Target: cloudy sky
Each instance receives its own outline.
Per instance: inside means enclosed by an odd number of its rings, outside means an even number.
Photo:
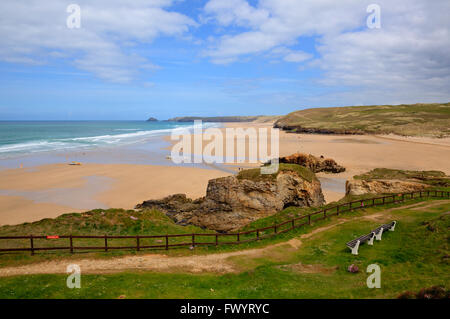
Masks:
[[[450,101],[450,0],[398,0],[394,1],[334,0],[138,0],[130,1],[108,0],[1,0],[0,8],[0,119],[64,119],[143,119],[151,115],[161,119],[182,115],[233,115],[284,114],[294,110],[310,107],[409,103]],[[81,10],[81,28],[67,28],[67,6],[77,4]],[[377,3],[381,10],[381,28],[367,27],[367,6]]]

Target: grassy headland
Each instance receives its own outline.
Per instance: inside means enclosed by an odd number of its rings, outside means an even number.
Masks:
[[[225,116],[207,117],[193,116],[175,117],[167,120],[169,121],[178,122],[191,122],[195,120],[201,120],[204,122],[257,122],[259,123],[272,122],[280,118],[282,116],[269,116],[260,115],[256,116]]]
[[[378,179],[387,180],[385,179],[394,180],[407,180],[414,181],[431,185],[437,187],[450,187],[450,177],[446,176],[445,172],[437,171],[413,171],[392,169],[382,168],[377,168],[364,174],[354,176],[353,179],[366,180],[380,180]]]
[[[358,106],[347,107],[315,108],[302,110],[293,112],[276,121],[275,126],[291,132],[304,133],[347,134],[389,134],[391,133],[403,136],[412,136],[445,137],[450,136],[450,103],[435,104],[390,105]]]
[[[66,284],[67,275],[31,275],[0,278],[0,298],[119,298],[203,298],[395,298],[406,291],[417,291],[423,288],[439,285],[449,288],[448,229],[450,221],[448,201],[433,201],[419,203],[414,207],[399,207],[389,210],[385,207],[376,207],[349,213],[337,220],[333,218],[316,222],[311,226],[299,229],[295,233],[302,246],[296,249],[288,243],[267,247],[263,255],[232,257],[229,261],[240,268],[239,272],[224,274],[189,274],[181,272],[127,272],[115,274],[82,274],[82,289],[67,289]],[[353,256],[345,246],[346,242],[390,220],[398,220],[395,232],[387,232],[381,241],[372,246],[362,245],[358,256]],[[366,266],[375,263],[381,267],[381,289],[369,289],[366,285]],[[359,273],[347,273],[347,267],[352,264],[358,265]],[[286,239],[295,234],[283,234]]]

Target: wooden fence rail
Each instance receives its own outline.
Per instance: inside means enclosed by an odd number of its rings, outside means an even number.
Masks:
[[[426,197],[437,198],[450,198],[450,192],[442,191],[422,191],[418,192],[404,193],[358,200],[340,204],[282,222],[271,226],[235,233],[204,233],[153,235],[128,235],[124,236],[106,235],[89,235],[85,236],[81,235],[45,236],[42,235],[0,236],[0,240],[15,240],[20,239],[29,240],[30,244],[29,248],[1,248],[0,252],[30,251],[33,256],[36,251],[61,250],[68,250],[72,254],[76,250],[102,250],[106,252],[111,250],[134,249],[138,251],[145,249],[163,249],[167,250],[171,247],[178,247],[187,246],[193,248],[196,246],[206,245],[215,246],[229,244],[240,244],[259,240],[281,234],[326,218],[357,209],[372,207],[376,206],[403,202],[408,199],[413,199]],[[35,242],[40,239],[50,240],[53,239],[69,239],[69,246],[57,247],[36,247]],[[74,246],[75,239],[104,239],[104,246]],[[113,246],[108,243],[113,239],[134,239],[137,244],[128,246]],[[142,239],[159,239],[161,244],[153,245],[143,245]],[[170,243],[170,238],[186,238],[185,242],[177,243]],[[231,237],[235,237],[237,241],[220,241],[218,237]],[[213,239],[208,242],[202,242],[197,239],[201,237],[209,237]],[[243,236],[254,234],[254,237],[247,239],[243,239]],[[282,229],[284,225],[289,225],[288,228]],[[265,234],[266,231],[271,231],[271,233]]]

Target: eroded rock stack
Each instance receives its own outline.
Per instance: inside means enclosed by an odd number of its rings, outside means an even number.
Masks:
[[[292,170],[282,170],[273,178],[257,180],[243,179],[232,176],[209,180],[206,196],[195,201],[188,198],[183,194],[172,195],[160,200],[150,200],[136,206],[136,208],[154,208],[163,211],[176,222],[183,225],[191,224],[206,228],[224,232],[235,230],[257,219],[272,215],[289,206],[315,206],[322,205],[324,201],[320,183],[315,177],[309,181]]]
[[[310,154],[298,153],[288,156],[279,158],[280,163],[286,163],[297,164],[308,168],[315,173],[322,172],[340,173],[345,171],[344,167],[337,164],[335,160],[328,158],[318,158]]]

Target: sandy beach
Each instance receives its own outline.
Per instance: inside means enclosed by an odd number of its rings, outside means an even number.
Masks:
[[[0,171],[0,225],[37,221],[43,218],[53,218],[64,213],[84,211],[96,208],[120,208],[131,209],[138,203],[148,199],[155,199],[176,193],[183,193],[192,198],[204,197],[208,180],[231,174],[222,169],[181,166],[108,163],[87,163],[80,166],[72,166],[64,163],[12,169],[4,169]],[[413,170],[440,170],[450,175],[450,146],[449,139],[406,138],[393,136],[291,134],[280,131],[280,155],[284,156],[297,152],[302,152],[332,158],[346,168],[346,172],[338,174],[318,173],[327,202],[341,198],[345,191],[345,181],[353,176],[378,167]],[[227,123],[222,131],[226,128],[247,127],[272,127],[267,123]],[[250,167],[256,164],[241,163],[228,166],[232,170],[236,170],[240,167]]]
[[[331,135],[309,134],[297,134],[280,131],[279,148],[280,156],[286,156],[298,152],[310,154],[318,157],[322,156],[333,159],[346,168],[345,172],[337,174],[319,173],[317,174],[321,182],[324,195],[327,202],[338,200],[345,195],[345,182],[354,176],[380,167],[393,169],[414,170],[438,170],[450,175],[450,138],[405,137],[393,135],[383,135],[379,136],[369,135]],[[256,123],[226,123],[225,127],[221,128],[224,138],[224,155],[226,142],[225,128],[272,128],[272,123]],[[235,163],[225,163],[236,170],[240,167],[245,168],[259,166],[246,162],[241,164]],[[268,148],[270,149],[270,138],[268,138]],[[248,157],[248,144],[247,143],[246,153]],[[203,142],[204,147],[210,142]],[[235,140],[235,150],[237,142]]]
[[[228,174],[219,170],[183,167],[148,165],[114,164],[87,164],[80,166],[72,166],[65,164],[52,164],[29,169],[14,169],[0,171],[0,225],[37,221],[43,218],[54,218],[64,213],[84,211],[96,208],[120,208],[131,209],[137,204],[145,200],[153,198],[159,198],[176,193],[184,193],[193,198],[198,198],[205,194],[208,180]]]

